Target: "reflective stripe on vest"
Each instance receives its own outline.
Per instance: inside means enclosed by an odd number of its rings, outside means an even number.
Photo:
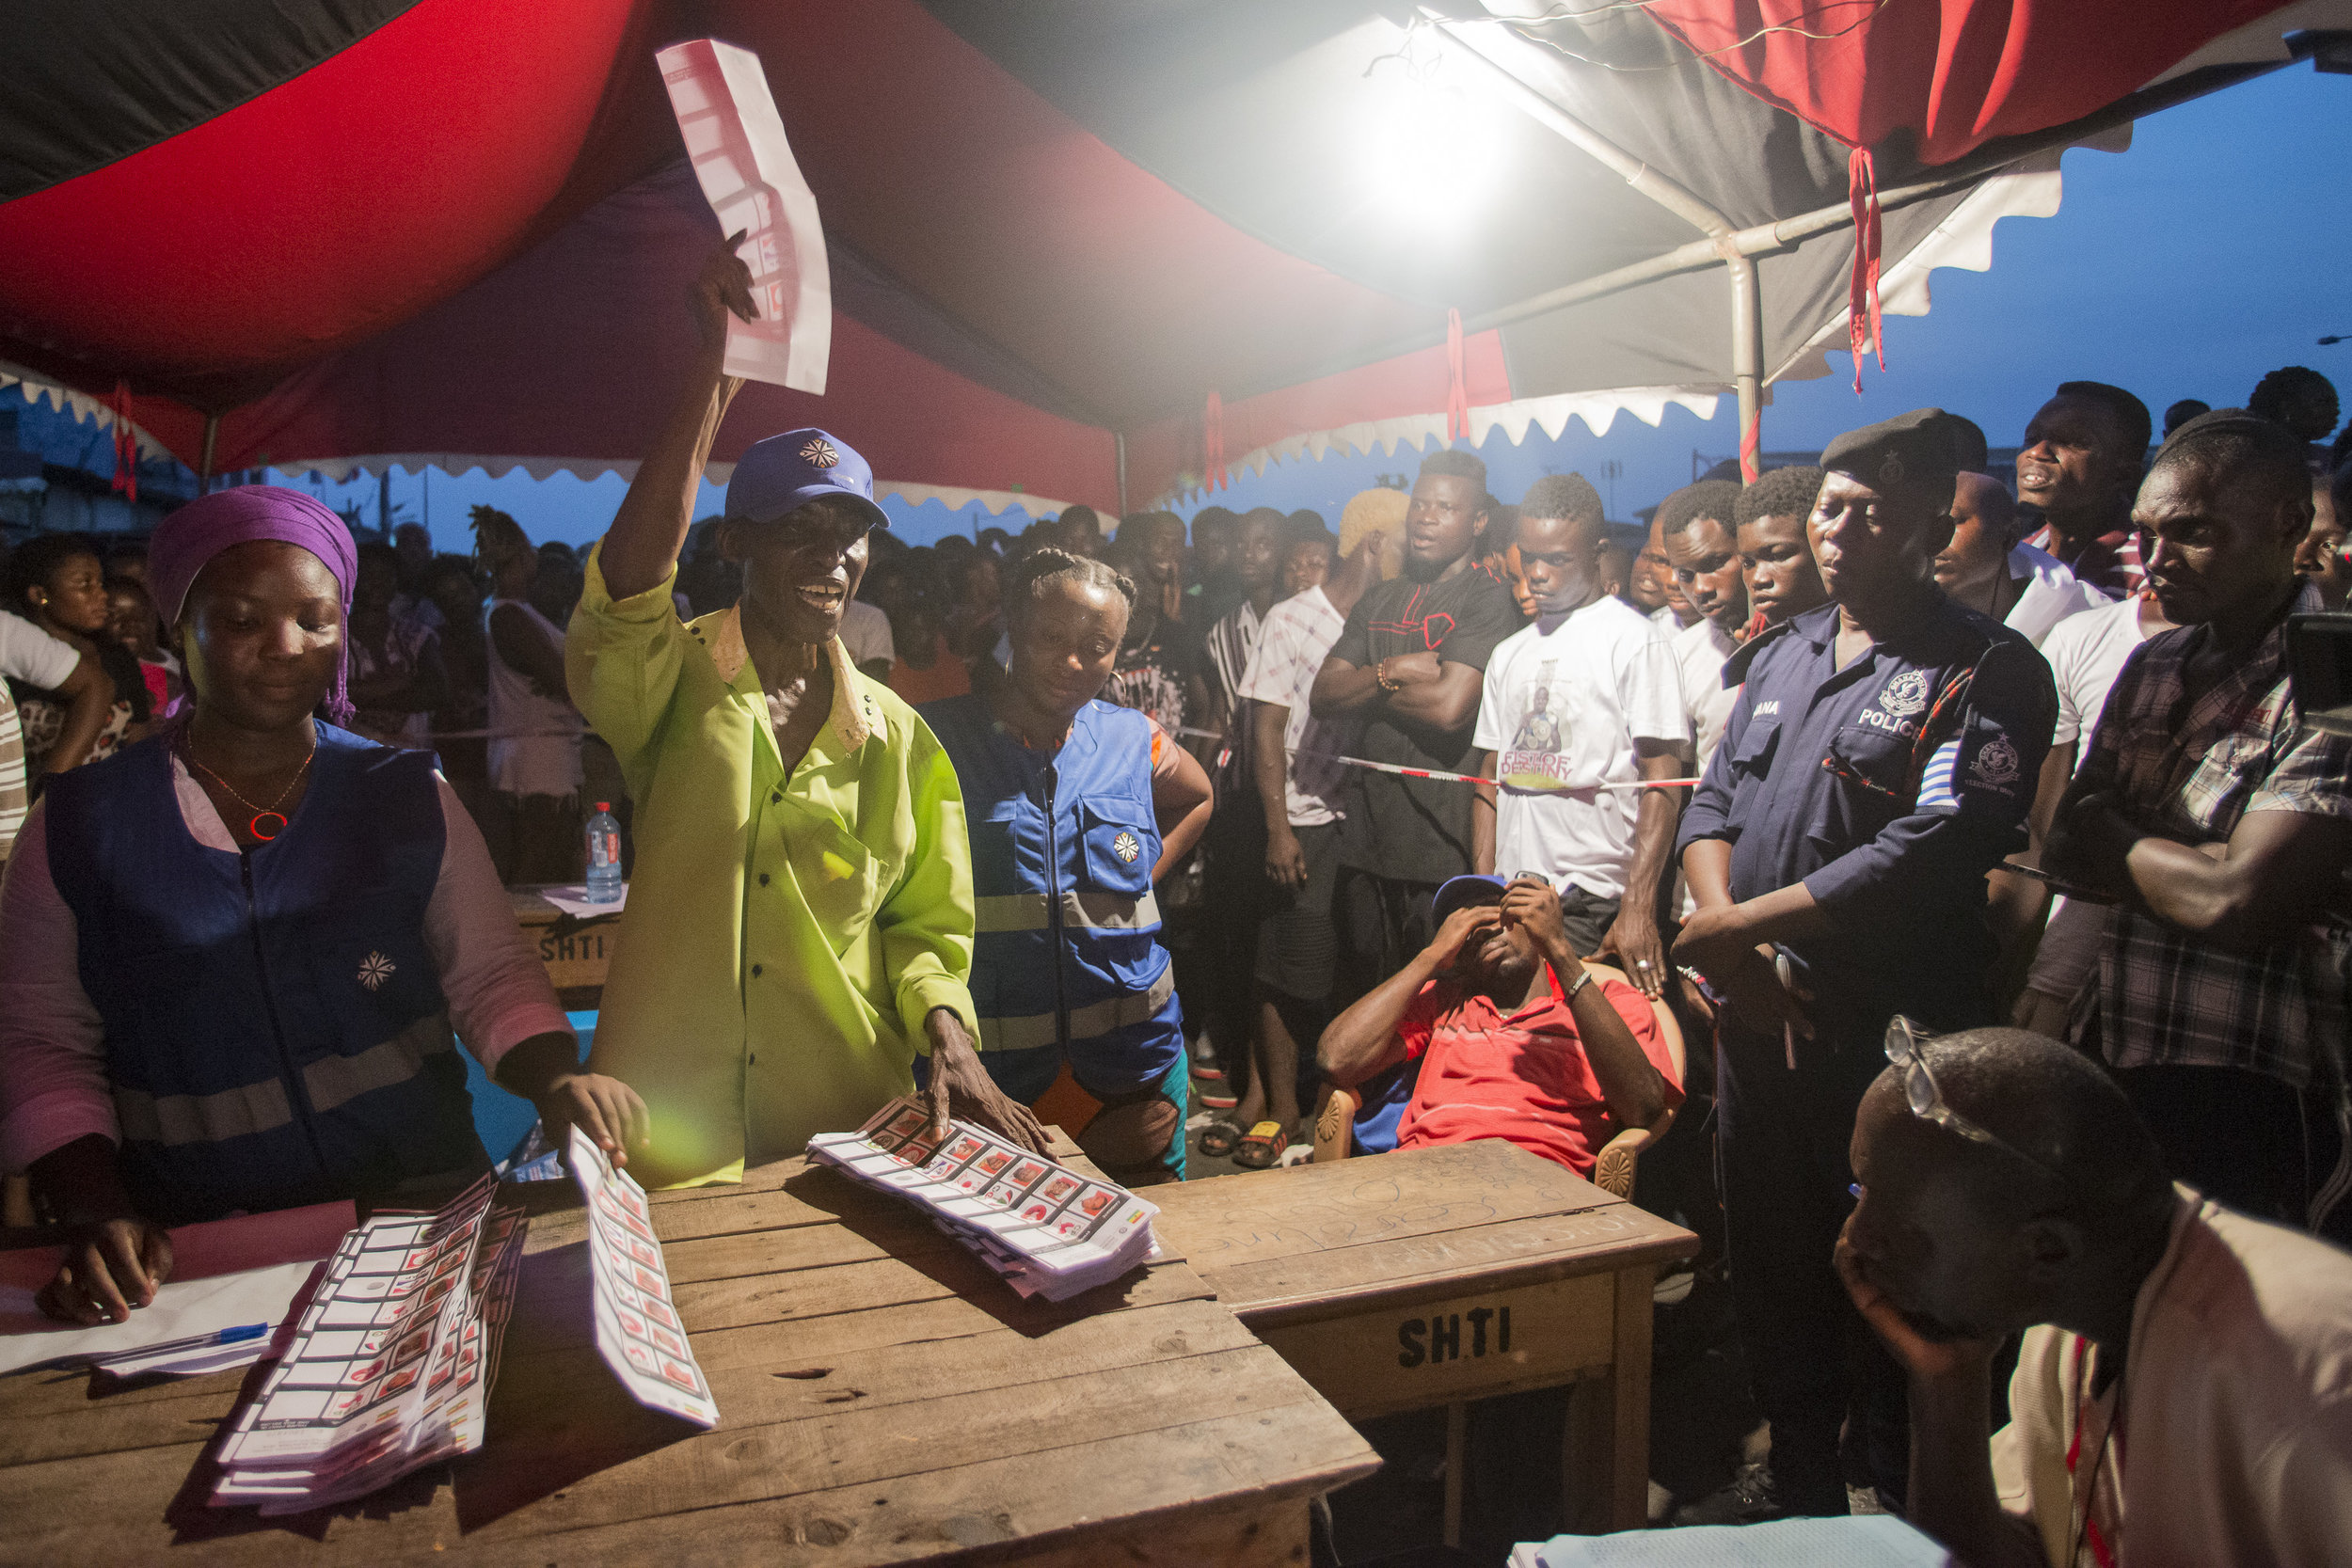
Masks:
[[[172,1146],[214,1142],[274,1130],[291,1123],[293,1115],[282,1080],[272,1079],[204,1096],[182,1095],[155,1097],[138,1089],[118,1085],[114,1092],[119,1127],[125,1140]]]
[[[1125,993],[1072,1010],[1069,1015],[1069,1036],[1073,1042],[1152,1020],[1174,995],[1173,966],[1169,963],[1145,991]],[[1034,1049],[1058,1044],[1055,1013],[1050,1011],[1032,1015],[978,1019],[982,1051],[1004,1051]]]
[[[204,1143],[272,1131],[294,1120],[282,1079],[274,1078],[207,1095],[153,1096],[133,1087],[117,1086],[115,1096],[119,1129],[124,1139],[172,1146]],[[350,1057],[329,1056],[303,1069],[304,1088],[315,1112],[324,1113],[365,1093],[408,1081],[421,1069],[428,1056],[456,1048],[446,1012],[419,1019],[399,1033]]]
[[[1106,892],[1081,889],[1065,891],[1061,894],[1062,920],[1065,928],[1106,930],[1148,929],[1160,924],[1161,917],[1154,892],[1147,891],[1138,898]],[[1044,893],[1025,893],[976,898],[977,932],[993,933],[1043,930],[1049,927],[1049,905]]]
[[[396,1034],[356,1054],[323,1058],[303,1069],[304,1086],[314,1111],[323,1114],[365,1093],[408,1081],[421,1070],[428,1057],[456,1048],[446,1011],[420,1018]]]

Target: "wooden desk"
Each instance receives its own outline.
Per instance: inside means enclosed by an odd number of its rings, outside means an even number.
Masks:
[[[1444,1404],[1452,1408],[1445,1515],[1449,1544],[1458,1544],[1465,1401],[1533,1388],[1571,1384],[1571,1417],[1564,1473],[1571,1531],[1638,1528],[1645,1522],[1652,1288],[1659,1264],[1695,1253],[1699,1239],[1506,1142],[1485,1140],[1198,1181],[1157,1191],[1163,1243],[1180,1246],[1226,1305],[1343,1413],[1356,1418]]]
[[[0,1380],[0,1559],[11,1563],[394,1563],[542,1565],[861,1565],[914,1561],[1304,1568],[1308,1499],[1376,1469],[1378,1458],[1321,1398],[1222,1307],[1191,1267],[1174,1256],[1065,1306],[1025,1302],[908,1207],[794,1160],[755,1171],[746,1184],[655,1195],[654,1212],[684,1318],[723,1418],[710,1433],[641,1409],[625,1396],[590,1346],[583,1217],[570,1182],[538,1184],[524,1269],[482,1451],[415,1474],[357,1504],[280,1520],[203,1506],[215,1472],[204,1450],[246,1374],[228,1373],[91,1399],[88,1373],[29,1372]]]
[[[547,900],[535,885],[508,888],[516,920],[540,958],[566,1010],[595,1010],[599,1003],[612,947],[623,917],[620,912],[581,917],[565,912]]]

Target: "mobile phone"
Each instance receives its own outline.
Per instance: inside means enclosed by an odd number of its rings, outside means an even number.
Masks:
[[[2333,735],[2352,736],[2352,612],[2328,612],[2290,615],[2287,625],[2287,650],[2291,694],[2301,722]]]

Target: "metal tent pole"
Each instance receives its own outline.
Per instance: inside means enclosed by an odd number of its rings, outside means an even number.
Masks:
[[[1727,264],[1732,289],[1732,360],[1740,425],[1739,453],[1742,483],[1753,483],[1759,476],[1763,337],[1757,267],[1753,256],[1735,256]]]
[[[1691,255],[1697,265],[1725,264],[1731,284],[1732,370],[1738,398],[1742,477],[1751,483],[1756,477],[1756,454],[1760,448],[1761,320],[1759,281],[1753,255],[1741,247],[1741,236],[1725,215],[1684,187],[1622,150],[1470,43],[1454,24],[1440,22],[1437,25],[1454,46],[1454,56],[1475,63],[1521,111],[1619,175],[1635,190],[1700,230],[1706,238],[1678,248],[1677,255]],[[1466,332],[1503,324],[1488,319],[1501,311],[1463,324]]]
[[[1114,432],[1117,476],[1117,487],[1120,516],[1123,521],[1128,510],[1128,476],[1126,449],[1123,433]]]
[[[202,436],[199,475],[199,496],[209,494],[214,473],[219,420],[218,414],[207,414]]]

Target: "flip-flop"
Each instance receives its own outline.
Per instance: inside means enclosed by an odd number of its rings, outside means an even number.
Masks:
[[[1232,1156],[1235,1164],[1245,1169],[1261,1170],[1270,1168],[1279,1162],[1291,1141],[1288,1133],[1279,1121],[1263,1120],[1255,1124],[1234,1148]]]
[[[1198,1090],[1193,1097],[1204,1109],[1215,1111],[1230,1111],[1238,1107],[1239,1097],[1231,1092],[1230,1085],[1222,1085],[1223,1092],[1212,1092],[1205,1088]]]
[[[1221,1158],[1230,1155],[1243,1137],[1243,1130],[1233,1122],[1220,1118],[1211,1122],[1200,1131],[1199,1151],[1205,1157]]]

